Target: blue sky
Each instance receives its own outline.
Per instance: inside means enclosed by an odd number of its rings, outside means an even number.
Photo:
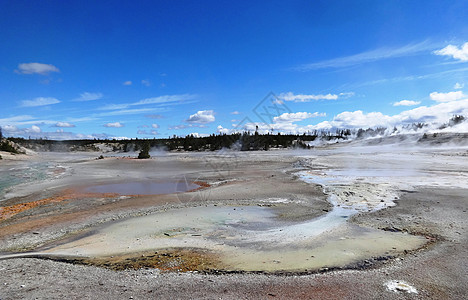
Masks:
[[[1,0],[0,5],[0,124],[6,136],[45,137],[58,139],[103,137],[156,138],[194,133],[199,135],[259,127],[263,131],[291,133],[322,129],[392,126],[418,121],[441,122],[457,113],[468,114],[468,22],[466,16],[468,1],[131,1],[41,1]],[[270,114],[270,119],[256,113],[267,102],[280,108]]]

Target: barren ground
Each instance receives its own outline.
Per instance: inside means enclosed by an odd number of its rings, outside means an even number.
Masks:
[[[414,148],[347,145],[307,151],[276,151],[247,153],[183,153],[163,155],[144,161],[114,157],[96,160],[97,154],[42,153],[24,158],[9,157],[0,162],[2,174],[27,174],[20,184],[6,190],[0,197],[0,251],[5,258],[12,254],[23,256],[29,251],[44,253],[59,248],[73,249],[74,243],[98,236],[100,231],[122,223],[187,209],[209,207],[256,207],[265,209],[275,216],[271,219],[289,233],[264,235],[255,245],[263,245],[269,240],[280,247],[280,242],[292,237],[293,249],[328,245],[358,245],[356,255],[349,263],[335,264],[343,258],[343,251],[328,254],[336,262],[305,269],[280,267],[287,262],[287,255],[283,255],[276,270],[252,267],[262,272],[240,272],[244,267],[225,269],[226,259],[214,248],[160,248],[149,258],[147,249],[115,255],[80,258],[73,263],[64,256],[49,256],[54,259],[20,257],[0,260],[0,299],[71,299],[94,298],[110,299],[183,298],[262,299],[279,298],[315,298],[406,299],[410,298],[463,299],[467,293],[468,248],[466,230],[467,225],[468,153],[465,148]],[[174,193],[185,182],[203,182],[204,188],[187,192],[158,195],[136,195],[98,194],[86,192],[89,186],[143,180],[174,182]],[[327,216],[339,207],[358,210],[341,223],[313,238],[310,231],[304,231],[304,224]],[[384,249],[377,255],[365,252],[375,249],[380,240],[362,240],[362,232],[375,233],[391,242],[393,238],[407,237],[424,241],[422,246]],[[418,294],[388,290],[387,283],[392,280],[404,281],[416,289]],[[218,239],[220,232],[214,232],[208,242]],[[234,261],[247,259],[238,253]],[[182,242],[187,237],[182,234],[177,236]],[[246,264],[254,267],[258,259]],[[246,246],[244,240],[234,246]],[[36,167],[27,170],[31,163]],[[249,239],[259,239],[255,234]]]

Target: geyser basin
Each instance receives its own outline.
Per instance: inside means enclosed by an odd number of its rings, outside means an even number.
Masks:
[[[193,182],[181,181],[169,181],[165,182],[155,181],[125,181],[127,182],[104,184],[91,186],[86,188],[84,192],[91,193],[110,193],[124,195],[154,195],[174,193],[181,192],[185,192],[193,190],[201,187]]]
[[[214,259],[209,265],[209,270],[262,271],[272,272],[279,271],[304,272],[325,267],[343,267],[373,257],[393,255],[422,246],[425,242],[424,238],[401,233],[394,233],[358,227],[338,220],[343,217],[336,213],[330,213],[320,218],[298,223],[279,221],[274,208],[251,206],[210,206],[176,209],[145,216],[136,217],[102,226],[90,234],[44,251],[43,255],[78,258],[101,265],[112,266],[129,260],[129,256],[137,260],[144,256],[154,255],[168,250],[172,253],[199,253],[200,249],[213,254]],[[171,263],[184,264],[184,257],[178,257]],[[196,270],[203,270],[203,266],[197,266]],[[321,222],[326,218],[330,222]],[[209,255],[203,259],[209,260]]]

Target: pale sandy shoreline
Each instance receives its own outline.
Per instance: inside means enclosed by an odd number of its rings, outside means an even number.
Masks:
[[[392,192],[397,192],[396,206],[374,212],[359,213],[351,218],[352,223],[370,228],[408,232],[436,242],[425,248],[382,263],[370,261],[356,266],[365,270],[347,270],[295,277],[276,275],[244,274],[226,275],[205,275],[193,273],[159,274],[158,270],[116,271],[90,266],[82,266],[52,261],[23,258],[0,261],[1,299],[28,298],[58,298],[65,295],[69,298],[97,297],[102,298],[144,298],[161,297],[196,298],[302,298],[336,296],[369,298],[382,297],[395,299],[413,297],[458,299],[466,293],[466,238],[463,234],[466,227],[466,168],[465,149],[431,151],[426,149],[385,150],[368,147],[364,149],[326,149],[322,152],[262,152],[240,157],[193,154],[172,154],[152,159],[150,164],[118,159],[94,160],[95,155],[84,155],[77,163],[65,157],[55,157],[56,167],[64,167],[64,173],[53,180],[34,185],[22,185],[22,189],[7,194],[2,204],[7,205],[53,196],[72,183],[76,186],[113,180],[125,173],[126,178],[138,179],[144,173],[146,178],[157,179],[184,175],[192,180],[203,180],[216,186],[208,193],[168,195],[116,199],[110,198],[66,200],[57,205],[44,205],[21,213],[1,223],[0,250],[30,249],[46,241],[52,241],[71,232],[132,215],[143,215],[161,210],[209,203],[218,205],[263,204],[273,205],[284,220],[299,222],[322,215],[331,208],[321,188],[298,180],[295,169],[312,168],[317,175],[328,173],[326,177],[335,176],[342,184],[335,188],[335,192],[342,195],[371,180],[374,187],[368,193],[377,192],[383,196],[391,178]],[[419,294],[388,291],[385,285],[388,280],[404,280],[416,288]],[[140,164],[134,171],[128,168],[128,164]],[[289,203],[280,203],[287,198]],[[213,168],[217,164],[224,167]]]

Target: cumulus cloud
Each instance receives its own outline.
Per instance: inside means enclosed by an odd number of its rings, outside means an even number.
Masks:
[[[193,132],[188,135],[191,135],[196,138],[202,137],[206,137],[210,135],[209,134],[205,134],[196,132]]]
[[[432,101],[433,100],[437,102],[446,102],[455,101],[466,97],[468,96],[464,95],[462,91],[455,91],[457,92],[452,92],[444,93],[434,92],[430,93],[430,97]]]
[[[404,100],[402,100],[398,102],[394,102],[393,105],[394,106],[412,106],[417,105],[421,103],[420,101]]]
[[[296,122],[315,117],[323,117],[327,115],[324,113],[320,113],[316,112],[314,113],[302,112],[298,112],[296,113],[284,113],[281,115],[273,118],[274,123],[281,122]]]
[[[85,93],[81,93],[79,98],[75,99],[75,101],[92,101],[101,99],[103,96],[103,94],[101,93],[97,93],[83,92]]]
[[[453,88],[456,89],[460,89],[464,88],[464,84],[462,83],[457,82],[454,86]]]
[[[123,82],[123,85],[128,86],[132,85],[132,81],[127,81]]]
[[[21,101],[21,107],[35,107],[48,105],[60,103],[61,102],[57,99],[52,97],[38,97],[32,100],[25,100]]]
[[[151,126],[152,128],[157,129],[160,127],[158,124],[154,124],[154,122]]]
[[[58,129],[53,132],[48,132],[42,131],[40,127],[36,125],[30,126],[32,127],[21,128],[14,125],[6,125],[2,126],[2,130],[5,136],[9,136],[39,138],[45,138],[53,140],[65,140],[88,139],[95,139],[93,138],[104,139],[110,138],[115,139],[129,139],[126,137],[116,137],[112,135],[104,133],[99,133],[87,134],[67,132],[62,129]]]
[[[461,99],[452,96],[456,101],[441,102],[431,106],[421,106],[407,110],[395,115],[387,115],[377,111],[373,112],[363,112],[362,110],[350,111],[345,111],[337,115],[331,120],[321,122],[317,124],[301,125],[294,123],[308,118],[312,116],[320,116],[323,114],[317,113],[312,114],[305,112],[283,114],[275,118],[272,124],[250,121],[240,124],[233,124],[231,129],[219,125],[216,130],[220,133],[230,133],[256,130],[258,125],[258,133],[270,133],[275,132],[300,134],[305,132],[317,130],[351,129],[385,127],[390,128],[416,123],[425,123],[431,125],[431,128],[438,128],[455,115],[468,115],[468,99]],[[457,130],[463,130],[458,127]]]
[[[197,113],[190,115],[190,116],[186,121],[186,122],[191,123],[205,124],[210,123],[215,121],[214,111],[212,110],[204,110],[202,111],[198,111]]]
[[[365,113],[359,110],[351,112],[347,111],[339,114],[330,121],[326,121],[309,127],[313,129],[352,128],[385,127],[390,127],[421,122],[435,124],[442,124],[452,117],[454,115],[468,115],[468,100],[460,100],[458,101],[445,102],[430,106],[421,106],[410,110],[404,111],[399,114],[391,116],[382,114],[381,112],[375,112]]]
[[[35,125],[33,125],[29,128],[18,128],[17,126],[13,125],[7,125],[2,127],[3,134],[6,135],[13,136],[33,134],[41,133],[41,128]]]
[[[61,72],[58,68],[53,65],[49,64],[37,63],[22,63],[18,65],[18,69],[14,72],[21,74],[35,74],[46,75],[51,72]]]
[[[58,122],[53,126],[57,127],[61,127],[70,128],[75,127],[75,125],[67,122]]]
[[[119,122],[116,122],[112,123],[107,123],[102,126],[107,127],[120,128],[124,126],[124,124],[122,124]]]
[[[451,57],[454,59],[464,62],[468,61],[468,41],[461,46],[459,47],[455,45],[449,45],[442,49],[438,50],[434,52],[436,55],[447,56]]]
[[[139,130],[138,129],[137,134],[142,135],[159,135],[159,134],[156,130],[152,130],[148,132],[149,131],[143,130]]]

